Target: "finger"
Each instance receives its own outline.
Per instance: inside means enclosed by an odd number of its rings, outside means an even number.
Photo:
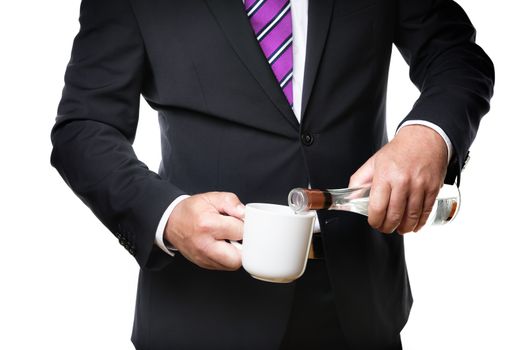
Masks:
[[[429,217],[432,212],[433,206],[434,206],[438,191],[434,191],[430,192],[427,192],[425,195],[423,207],[421,216],[414,230],[414,232],[418,232],[427,222]]]
[[[367,160],[351,177],[349,181],[349,188],[361,187],[368,184],[372,183],[374,172],[374,158],[373,156]]]
[[[233,271],[239,269],[242,263],[241,254],[240,250],[229,243],[224,241],[219,240],[214,243],[210,245],[208,252],[208,258],[217,264],[221,269],[226,270]]]
[[[243,232],[244,226],[243,221],[234,217],[230,216],[225,216],[217,215],[214,229],[212,232],[213,237],[218,240],[230,240],[237,241],[242,240],[243,236]]]
[[[425,194],[422,190],[411,192],[409,196],[407,206],[405,210],[403,218],[397,229],[398,233],[404,234],[405,233],[414,231],[420,219],[423,212],[423,209]]]
[[[391,190],[390,185],[386,183],[380,183],[378,184],[373,184],[371,188],[369,199],[368,212],[368,221],[370,225],[374,228],[378,229],[383,226],[390,198],[390,194]]]
[[[221,252],[223,244],[229,245],[240,253],[239,249],[224,241],[217,240],[210,236],[198,240],[194,240],[191,246],[179,250],[180,253],[189,260],[200,267],[211,270],[230,270],[234,269],[235,257],[235,253],[229,252],[225,253]],[[230,250],[227,246],[225,250]]]
[[[386,211],[386,216],[382,226],[380,227],[380,231],[387,233],[391,233],[395,231],[398,227],[402,221],[407,204],[407,188],[403,186],[396,186],[391,189],[390,198],[388,203],[388,207]]]
[[[206,193],[205,197],[208,201],[218,212],[241,219],[245,218],[244,217],[245,211],[244,206],[236,195],[232,193],[226,192],[215,192],[211,193]]]

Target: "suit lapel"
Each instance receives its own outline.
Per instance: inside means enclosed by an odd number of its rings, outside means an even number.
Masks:
[[[317,74],[321,59],[325,46],[327,36],[332,16],[333,0],[309,0],[308,30],[306,56],[304,80],[303,85],[302,108],[302,116],[304,116],[310,99]]]
[[[209,8],[215,17],[234,50],[246,67],[257,81],[270,99],[280,111],[286,120],[297,130],[299,126],[298,121],[288,103],[285,96],[280,87],[256,39],[245,11],[241,0],[206,0]]]

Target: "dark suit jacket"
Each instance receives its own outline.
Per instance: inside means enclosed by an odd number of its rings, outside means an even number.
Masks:
[[[255,281],[242,270],[233,273],[202,270],[178,255],[171,259],[154,245],[154,234],[162,213],[176,196],[211,191],[232,191],[244,202],[284,203],[292,187],[345,187],[351,174],[387,141],[385,122],[386,85],[393,42],[410,65],[410,77],[422,93],[406,119],[424,119],[439,125],[452,140],[455,156],[448,170],[447,183],[457,179],[483,114],[487,113],[493,85],[493,63],[474,42],[475,31],[461,7],[449,0],[310,0],[308,37],[302,121],[299,125],[261,52],[245,14],[241,0],[83,0],[81,8],[81,30],[75,40],[65,79],[65,86],[52,136],[53,145],[52,162],[66,182],[137,260],[141,267],[138,289],[133,340],[138,349],[276,349],[284,332],[295,284],[279,285]],[[381,234],[369,228],[366,218],[345,212],[319,212],[327,264],[344,333],[356,349],[385,347],[397,336],[407,320],[412,301],[405,265],[402,236]],[[157,175],[137,159],[132,148],[138,117],[140,94],[159,112],[163,160]]]

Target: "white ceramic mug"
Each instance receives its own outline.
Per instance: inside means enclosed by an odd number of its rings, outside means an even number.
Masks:
[[[244,225],[243,246],[235,242],[231,242],[242,250],[242,267],[255,278],[260,280],[278,283],[288,283],[300,277],[305,270],[311,241],[315,218],[315,212],[296,213],[287,206],[261,203],[248,203],[246,207]]]

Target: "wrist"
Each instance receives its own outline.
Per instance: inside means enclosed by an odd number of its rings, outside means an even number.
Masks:
[[[448,163],[448,150],[445,142],[441,136],[434,129],[421,125],[410,125],[400,129],[394,140],[397,143],[402,145],[405,149],[406,155],[415,159],[422,165],[425,164],[435,170],[435,175],[439,174],[445,176]]]
[[[424,125],[416,124],[404,126],[398,130],[396,137],[412,139],[415,146],[426,147],[431,147],[435,151],[437,151],[445,156],[445,158],[448,158],[448,149],[446,141],[443,138],[435,129]]]
[[[165,211],[159,223],[156,234],[155,240],[155,244],[163,251],[167,254],[173,256],[173,252],[177,250],[175,246],[167,239],[166,230],[169,225],[169,221],[175,208],[185,199],[189,197],[188,195],[181,195],[174,200],[168,207]]]
[[[445,144],[447,151],[447,164],[449,164],[453,156],[454,150],[450,139],[445,131],[438,125],[428,121],[424,120],[409,120],[401,124],[397,130],[396,134],[402,129],[409,126],[423,126],[428,128],[432,130],[438,134],[441,138]]]

